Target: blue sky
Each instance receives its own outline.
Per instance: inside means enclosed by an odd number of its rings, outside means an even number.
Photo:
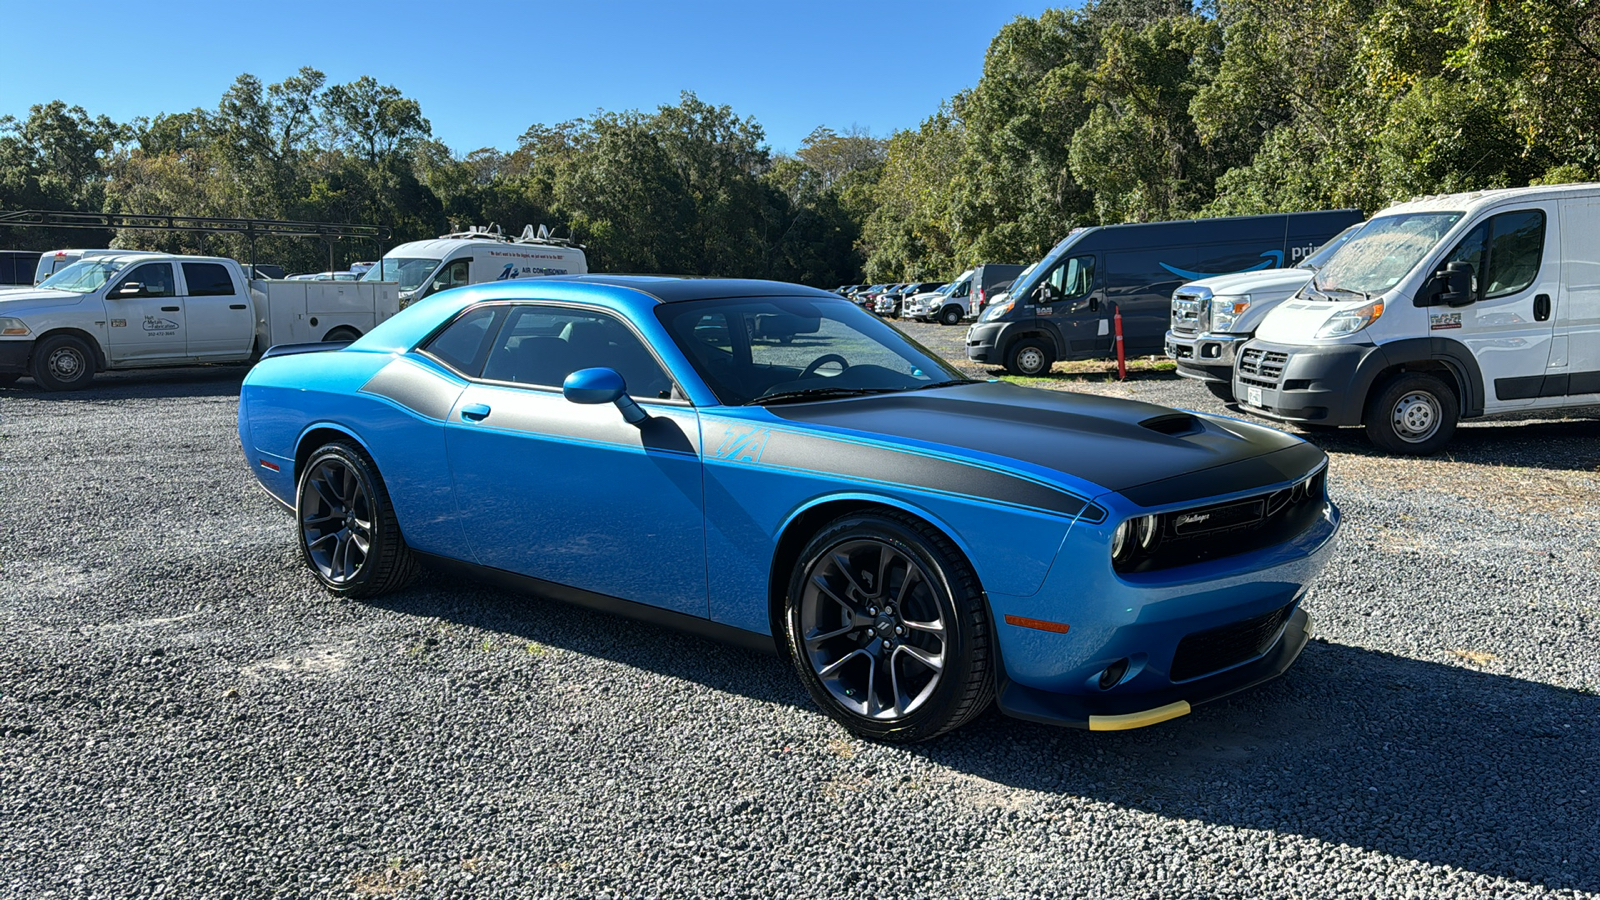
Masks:
[[[459,153],[489,145],[509,150],[530,123],[554,123],[605,110],[648,109],[675,102],[682,89],[760,121],[774,150],[793,150],[819,124],[842,131],[858,124],[880,137],[919,124],[943,100],[978,81],[988,41],[1015,15],[1037,15],[1052,4],[1030,0],[921,0],[917,2],[645,2],[485,0],[461,2],[196,2],[132,3],[124,1],[29,6],[24,35],[12,34],[0,56],[0,113],[23,117],[31,105],[60,99],[117,120],[215,105],[235,76],[248,71],[270,84],[308,65],[321,69],[333,84],[369,75],[419,101],[437,136]],[[20,12],[21,0],[7,0],[0,8]]]

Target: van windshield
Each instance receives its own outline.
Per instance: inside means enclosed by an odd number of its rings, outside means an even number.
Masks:
[[[438,267],[440,260],[435,258],[412,258],[384,257],[381,267],[376,264],[361,277],[361,281],[398,281],[400,291],[413,291],[420,287],[428,276]]]
[[[40,257],[35,271],[34,284],[38,285],[51,276],[77,260],[77,256],[69,257],[63,254],[47,253]]]
[[[1321,270],[1340,248],[1362,228],[1366,223],[1353,224],[1328,241],[1307,258],[1298,264],[1296,268],[1307,269],[1314,272]]]
[[[113,277],[123,267],[123,263],[102,259],[85,259],[72,264],[46,279],[37,286],[43,289],[52,289],[78,293],[87,293],[97,290]]]
[[[1459,212],[1430,212],[1402,214],[1375,218],[1353,236],[1333,256],[1313,279],[1313,288],[1320,292],[1333,291],[1364,294],[1381,294],[1395,285],[1415,267],[1464,214]]]

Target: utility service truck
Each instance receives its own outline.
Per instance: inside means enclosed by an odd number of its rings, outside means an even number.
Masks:
[[[139,252],[86,255],[32,289],[0,293],[0,386],[30,375],[44,390],[61,391],[87,387],[96,372],[115,369],[250,362],[274,344],[354,340],[399,310],[399,285],[394,282],[297,282],[247,279],[241,265],[232,259]]]

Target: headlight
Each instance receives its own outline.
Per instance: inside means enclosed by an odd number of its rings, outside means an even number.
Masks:
[[[1360,307],[1334,313],[1321,327],[1314,336],[1319,339],[1341,337],[1359,332],[1380,318],[1384,310],[1384,301],[1379,298]]]
[[[1111,549],[1113,560],[1119,562],[1125,561],[1133,555],[1135,549],[1149,550],[1153,546],[1158,535],[1158,521],[1156,515],[1149,515],[1123,521],[1118,527],[1113,536]]]
[[[1248,309],[1251,303],[1251,297],[1248,293],[1236,298],[1224,297],[1214,298],[1211,303],[1211,330],[1215,332],[1227,332],[1232,330],[1234,324]]]
[[[10,317],[0,317],[0,335],[9,336],[24,336],[30,334],[30,329],[21,319]]]
[[[979,320],[985,322],[993,321],[1002,317],[1011,311],[1015,304],[1015,300],[1009,299],[1001,303],[991,306],[983,312]]]

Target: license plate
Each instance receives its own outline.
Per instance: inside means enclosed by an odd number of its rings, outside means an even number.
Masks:
[[[1263,405],[1262,400],[1262,389],[1259,387],[1252,386],[1247,389],[1247,403],[1253,406],[1259,407]]]

